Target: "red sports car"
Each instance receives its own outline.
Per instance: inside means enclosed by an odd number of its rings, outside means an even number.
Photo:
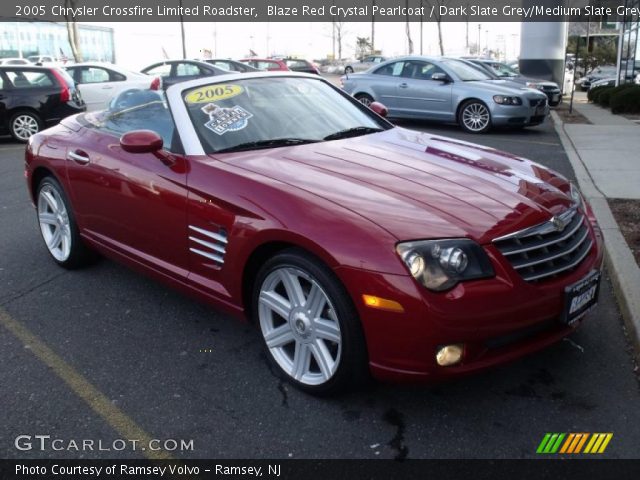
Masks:
[[[268,59],[262,58],[256,58],[252,57],[239,60],[239,61],[259,70],[266,71],[288,71],[290,70],[284,60],[272,58]]]
[[[576,188],[562,176],[526,159],[470,143],[395,127],[375,112],[385,113],[380,104],[367,108],[320,77],[304,74],[259,72],[200,79],[174,85],[165,92],[141,91],[113,101],[110,110],[74,116],[30,139],[26,154],[26,179],[35,206],[41,234],[53,259],[65,269],[85,265],[98,251],[256,323],[270,359],[282,375],[301,388],[314,393],[329,393],[353,384],[370,373],[380,380],[426,380],[457,376],[508,361],[553,343],[574,330],[597,300],[602,254],[602,236],[591,211]]]

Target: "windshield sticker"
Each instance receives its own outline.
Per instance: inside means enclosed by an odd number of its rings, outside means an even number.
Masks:
[[[218,101],[228,99],[244,93],[244,89],[242,86],[233,84],[224,84],[222,85],[210,85],[193,90],[184,97],[186,103],[190,104],[207,103],[213,101]]]
[[[209,103],[200,109],[209,116],[209,121],[203,125],[218,135],[222,135],[230,131],[233,132],[243,129],[248,125],[248,119],[254,115],[237,105],[230,108],[221,107],[213,103]]]

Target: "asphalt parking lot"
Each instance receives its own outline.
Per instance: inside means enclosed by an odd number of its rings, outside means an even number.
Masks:
[[[604,455],[609,458],[640,458],[640,389],[609,280],[605,275],[598,307],[571,338],[513,364],[460,381],[432,386],[403,386],[375,384],[363,391],[332,399],[314,399],[283,384],[269,371],[259,338],[254,329],[106,259],[88,269],[70,272],[61,270],[50,260],[38,232],[35,215],[28,199],[23,176],[23,146],[0,139],[0,379],[0,412],[0,458],[89,458],[144,457],[149,451],[41,450],[35,441],[31,450],[17,450],[13,442],[18,435],[50,435],[52,439],[101,441],[106,449],[124,436],[141,434],[156,439],[193,440],[193,450],[170,452],[176,458],[511,458],[536,457],[535,450],[546,432],[612,432],[614,436]],[[465,135],[457,128],[410,121],[403,126],[474,141],[529,157],[573,177],[573,173],[551,124],[521,131],[498,131],[482,136]]]

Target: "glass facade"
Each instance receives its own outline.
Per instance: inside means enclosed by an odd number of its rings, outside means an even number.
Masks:
[[[68,39],[67,29],[65,23],[35,22],[1,22],[2,28],[0,32],[0,58],[15,57],[23,57],[48,55],[58,57],[66,57],[73,61],[73,56]],[[78,28],[80,40],[80,47],[84,61],[102,61],[115,63],[114,41],[113,30],[109,28],[82,24],[78,24]]]
[[[634,81],[640,84],[640,43],[639,39],[640,23],[640,16],[626,17],[623,25],[622,50],[621,54],[620,75],[621,81],[629,82]],[[640,0],[626,0],[627,7],[640,7]]]

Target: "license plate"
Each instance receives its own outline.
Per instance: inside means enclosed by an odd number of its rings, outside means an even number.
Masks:
[[[552,94],[552,100],[553,102],[557,102],[559,100],[560,96],[558,94],[554,94],[553,96]]]
[[[535,114],[536,116],[540,115],[544,115],[545,113],[545,105],[541,105],[536,107]]]
[[[601,271],[593,271],[579,281],[565,288],[565,304],[564,313],[562,319],[563,323],[570,325],[584,315],[597,304],[601,275]]]

